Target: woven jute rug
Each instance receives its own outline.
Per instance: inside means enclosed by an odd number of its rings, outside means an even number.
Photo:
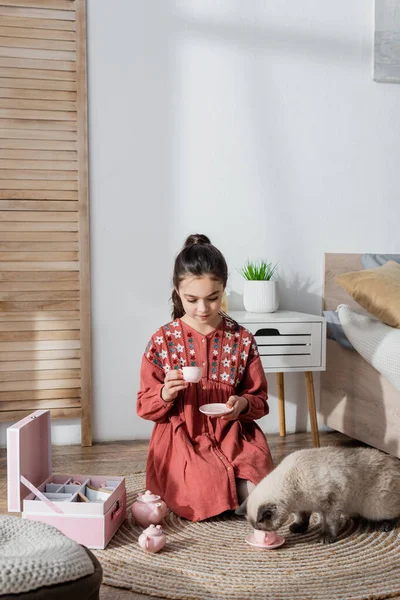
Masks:
[[[144,491],[145,481],[144,472],[126,477],[128,497],[127,518],[105,550],[95,552],[101,563],[104,571],[103,583],[139,593],[180,600],[281,600],[376,600],[400,595],[400,533],[398,529],[388,533],[374,531],[367,526],[363,527],[350,524],[342,531],[337,542],[328,546],[319,542],[319,524],[316,517],[312,521],[309,532],[304,535],[291,534],[286,526],[279,531],[287,539],[283,547],[273,550],[258,549],[245,544],[245,538],[251,531],[249,524],[243,519],[230,514],[199,523],[191,523],[171,513],[162,522],[167,538],[167,545],[157,554],[148,554],[140,548],[137,541],[143,529],[132,521],[130,507],[139,492]]]

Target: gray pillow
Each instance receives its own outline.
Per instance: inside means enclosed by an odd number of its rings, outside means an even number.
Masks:
[[[383,265],[390,260],[400,263],[400,254],[363,254],[361,258],[361,262],[364,269],[371,269],[379,267]]]
[[[324,311],[323,314],[325,316],[327,323],[327,338],[334,340],[340,344],[344,348],[350,350],[354,350],[354,347],[348,339],[340,322],[338,314],[336,311]]]

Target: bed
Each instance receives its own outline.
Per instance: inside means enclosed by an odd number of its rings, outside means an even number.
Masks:
[[[355,351],[346,349],[333,340],[327,339],[326,371],[321,374],[320,409],[320,422],[351,437],[396,456],[400,458],[400,392],[384,377]],[[323,311],[335,310],[339,304],[345,304],[361,310],[359,305],[335,281],[336,276],[343,273],[362,270],[361,254],[325,254],[325,277]]]

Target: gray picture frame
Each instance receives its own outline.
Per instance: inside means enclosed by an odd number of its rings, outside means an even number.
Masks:
[[[374,53],[373,76],[374,81],[381,83],[400,83],[400,0],[375,0],[375,18],[374,41]]]

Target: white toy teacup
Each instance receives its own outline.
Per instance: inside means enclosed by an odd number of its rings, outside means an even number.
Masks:
[[[271,532],[255,529],[253,531],[253,536],[255,541],[260,544],[272,545],[276,543],[278,536],[278,534],[274,531],[269,531]]]
[[[187,382],[196,383],[200,381],[202,377],[202,367],[192,366],[188,366],[186,367],[182,367],[183,376],[185,381]]]

